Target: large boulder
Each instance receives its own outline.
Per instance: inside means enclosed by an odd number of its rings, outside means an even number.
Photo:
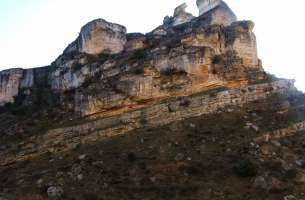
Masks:
[[[183,4],[182,4],[175,9],[173,18],[172,25],[175,26],[191,21],[194,17],[192,14],[186,12],[185,9],[187,8],[187,4],[185,3]]]
[[[68,46],[64,53],[77,52],[85,53],[90,54],[95,54],[106,53],[113,54],[120,53],[124,48],[126,41],[126,28],[118,24],[111,23],[106,21],[102,19],[97,19],[88,23],[82,27],[81,31],[77,40]]]
[[[168,16],[165,17],[163,21],[163,27],[167,28],[172,27],[189,22],[195,17],[190,13],[186,12],[187,5],[188,4],[184,3],[175,8],[174,13],[174,15],[170,17]]]
[[[208,24],[206,25],[210,25],[217,24],[227,26],[231,25],[233,22],[237,21],[237,18],[233,11],[232,11],[226,3],[220,0],[197,0],[197,6],[199,10],[199,18],[204,18],[205,20]]]
[[[197,0],[197,2],[196,3],[199,10],[199,15],[200,15],[204,14],[218,6],[223,2],[220,0]]]

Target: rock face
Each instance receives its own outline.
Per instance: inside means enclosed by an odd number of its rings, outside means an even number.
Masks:
[[[199,10],[199,15],[200,15],[204,14],[218,6],[222,3],[223,3],[222,0],[197,0],[196,3]]]
[[[0,82],[1,86],[0,91],[0,105],[2,105],[5,103],[12,102],[14,101],[13,97],[17,95],[19,91],[19,87],[23,73],[23,70],[21,69],[13,69],[11,70],[6,70],[1,72],[0,77]]]
[[[199,9],[199,13],[200,17],[203,17],[208,19],[210,25],[215,24],[220,24],[226,26],[227,26],[236,21],[237,21],[236,15],[234,13],[228,6],[226,3],[220,0],[197,0],[197,5]]]
[[[233,42],[231,47],[230,47],[233,51],[237,52],[238,56],[242,58],[245,65],[248,66],[255,68],[260,67],[258,58],[257,53],[257,48],[256,37],[254,33],[252,32],[254,27],[254,23],[250,21],[246,22],[241,22],[243,23],[234,22],[231,27],[233,28],[229,32],[234,35],[239,35],[234,37],[236,38]]]
[[[52,65],[43,70],[19,70],[11,72],[3,72],[2,81],[1,103],[14,102],[14,96],[18,96],[20,89],[35,86],[37,77],[45,77],[45,81],[53,91],[61,95],[68,91],[75,90],[73,103],[74,111],[82,115],[86,115],[117,107],[136,105],[137,101],[152,100],[175,95],[189,94],[217,87],[239,87],[252,81],[264,78],[264,72],[257,57],[256,41],[254,33],[252,32],[254,24],[249,21],[233,22],[236,20],[235,16],[225,3],[221,1],[217,5],[196,18],[185,11],[186,4],[182,4],[175,9],[173,17],[166,18],[163,25],[157,28],[151,33],[146,34],[134,33],[126,34],[126,30],[123,26],[107,22],[101,19],[95,20],[87,24],[82,28],[79,36]],[[95,92],[84,90],[83,85],[100,80],[103,84],[89,86],[95,88]],[[175,80],[168,80],[168,75],[174,75]],[[133,71],[143,71],[143,75],[133,73]],[[198,1],[199,9],[201,4]]]
[[[11,102],[10,103],[14,102],[14,97],[18,95],[19,91],[19,89],[32,87],[34,83],[34,80],[33,69],[24,70],[22,69],[11,69],[9,70],[5,70],[0,72],[0,105],[5,105],[3,104]]]
[[[258,84],[242,87],[240,89],[222,90],[197,94],[196,96],[188,96],[184,97],[167,99],[155,104],[150,104],[150,106],[124,113],[115,112],[109,113],[104,113],[102,118],[95,120],[82,123],[73,126],[55,129],[49,131],[44,135],[31,138],[18,146],[25,151],[8,156],[4,159],[0,159],[2,166],[8,163],[13,159],[21,160],[24,159],[33,152],[40,154],[53,151],[57,152],[70,150],[84,141],[91,142],[101,140],[105,138],[123,134],[132,130],[145,127],[156,127],[165,125],[176,121],[180,121],[185,119],[208,114],[212,114],[224,109],[228,106],[242,106],[248,103],[266,99],[276,94],[284,94],[296,91],[293,85],[295,81],[288,80],[276,81],[272,83]],[[302,122],[286,129],[271,133],[265,133],[271,137],[281,136],[284,131],[288,133],[295,132],[298,130],[305,130],[305,122]],[[257,138],[256,141],[262,140],[261,138]],[[268,89],[268,93],[264,92]]]
[[[0,72],[0,105],[3,105],[7,103],[12,103],[14,102],[14,98],[20,94],[20,91],[23,90],[34,87],[36,82],[37,84],[40,83],[49,81],[47,80],[51,70],[50,67],[41,67],[43,68],[27,69],[13,69],[5,70]]]
[[[138,33],[130,33],[132,34],[127,34],[127,41],[125,46],[125,50],[128,51],[132,51],[146,48],[147,47],[146,38],[144,34]]]
[[[168,17],[168,16],[164,18],[164,22],[163,20],[164,25],[169,26],[176,26],[190,21],[195,17],[191,14],[186,12],[185,10],[187,7],[186,3],[185,3],[183,4],[182,4],[175,9],[173,17]]]
[[[82,28],[79,36],[76,41],[69,46],[66,50],[67,54],[69,52],[77,51],[82,53],[93,54],[99,54],[104,52],[114,54],[121,52],[124,48],[126,41],[126,28],[120,25],[108,22],[102,19],[97,19],[87,24]]]

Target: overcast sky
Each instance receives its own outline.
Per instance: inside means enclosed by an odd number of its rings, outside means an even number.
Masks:
[[[123,25],[127,27],[128,32],[148,32],[161,24],[165,15],[172,15],[175,7],[184,2],[188,4],[188,11],[198,16],[198,11],[196,7],[196,0],[131,0],[127,1],[123,0],[0,0],[0,69],[19,67],[23,68],[44,66],[50,64],[64,49],[64,48],[76,38],[82,25],[96,18],[103,18],[111,22],[115,22]],[[305,15],[305,0],[227,0],[226,1],[236,14],[240,20],[246,19],[250,19],[256,23],[255,32],[257,36],[258,44],[258,52],[261,59],[266,70],[281,77],[292,78],[296,79],[298,88],[305,91],[305,66],[304,62],[305,56],[305,29],[304,25]]]

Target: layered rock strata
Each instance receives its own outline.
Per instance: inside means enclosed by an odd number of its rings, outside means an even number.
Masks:
[[[135,104],[134,100],[138,101],[162,98],[172,95],[181,95],[217,87],[228,86],[237,87],[249,83],[249,74],[261,74],[250,79],[263,79],[263,72],[257,57],[256,43],[255,36],[252,31],[253,27],[253,22],[236,22],[229,26],[223,28],[223,24],[229,25],[228,18],[218,17],[222,22],[217,25],[208,17],[201,16],[196,18],[185,12],[186,5],[182,4],[175,9],[174,15],[168,23],[145,35],[141,34],[126,34],[126,28],[120,25],[111,23],[101,19],[95,20],[87,24],[82,28],[79,36],[52,65],[41,71],[48,74],[39,75],[32,70],[17,70],[1,72],[1,96],[0,101],[2,105],[9,102],[14,102],[14,98],[23,94],[25,88],[37,87],[36,76],[46,77],[45,81],[53,92],[62,94],[67,91],[76,90],[73,103],[76,111],[82,115],[92,114],[117,106],[121,107]],[[105,82],[101,85],[102,91],[97,94],[84,90],[81,86],[93,79]],[[222,1],[216,8],[209,11],[209,16],[230,11]],[[174,73],[175,80],[169,81],[168,76],[163,76],[169,73]],[[142,76],[132,73],[135,71],[146,71]],[[114,77],[116,86],[109,88],[110,83]],[[180,73],[180,77],[175,75]],[[168,82],[166,87],[164,82]],[[170,91],[170,87],[175,89]],[[126,72],[130,74],[125,76]]]
[[[283,94],[292,93],[296,91],[293,85],[295,81],[281,80],[271,83],[266,83],[247,86],[238,89],[226,90],[226,89],[200,93],[184,97],[173,97],[151,105],[146,108],[139,108],[127,113],[114,113],[108,116],[104,114],[102,118],[79,124],[74,126],[50,130],[45,134],[41,136],[33,136],[28,141],[24,141],[18,148],[22,150],[14,155],[9,148],[1,152],[0,156],[1,160],[1,165],[6,165],[12,162],[26,160],[48,152],[58,153],[58,152],[70,150],[81,144],[101,140],[110,137],[123,134],[134,129],[146,127],[155,127],[165,125],[175,121],[180,121],[188,118],[215,113],[225,109],[229,106],[242,106],[248,103],[268,98],[275,94]]]

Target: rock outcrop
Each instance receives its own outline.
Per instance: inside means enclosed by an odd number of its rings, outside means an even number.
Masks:
[[[74,111],[82,115],[92,114],[116,107],[122,108],[137,105],[139,101],[152,101],[174,95],[185,95],[220,87],[239,87],[254,81],[264,79],[264,72],[257,57],[256,41],[254,33],[252,32],[254,24],[249,21],[235,22],[232,12],[225,3],[221,1],[217,5],[196,18],[185,11],[186,4],[182,4],[175,9],[174,16],[165,20],[164,24],[146,35],[135,33],[126,34],[126,30],[123,26],[107,22],[101,19],[95,20],[87,24],[83,27],[77,40],[71,44],[57,60],[44,70],[45,83],[55,92],[61,95],[68,91],[74,91]],[[22,95],[21,88],[30,88],[35,85],[36,76],[40,75],[34,70],[20,70],[16,73],[9,73],[15,76],[2,81],[2,104],[14,101],[14,96]],[[102,81],[102,85],[91,85],[98,93],[85,90],[83,86],[96,81]],[[172,80],[168,79],[169,74],[176,78]],[[232,13],[228,18],[224,13]]]
[[[124,48],[126,41],[126,28],[120,25],[108,22],[102,19],[98,19],[93,21],[92,21],[85,25],[81,30],[79,36],[76,41],[71,44],[65,51],[67,53],[77,51],[81,53],[94,54],[106,53],[115,54],[121,52]]]
[[[35,87],[35,84],[43,84],[47,82],[51,71],[51,67],[46,67],[37,68],[29,69],[22,69],[18,68],[14,69],[4,70],[0,72],[0,105],[4,105],[7,103],[15,103],[15,99],[20,93],[21,95],[20,91],[23,91],[27,89]]]
[[[197,0],[196,3],[199,10],[199,15],[200,15],[204,14],[218,6],[223,3],[222,0]]]
[[[186,3],[185,3],[183,4],[182,4],[176,8],[175,9],[173,17],[169,17],[167,16],[165,17],[163,22],[164,26],[176,26],[185,23],[189,22],[195,17],[191,14],[186,12],[185,10],[187,7]]]
[[[220,24],[226,26],[227,26],[236,21],[237,21],[236,15],[234,13],[229,7],[226,3],[221,0],[197,0],[197,5],[199,9],[199,16],[208,19],[210,25],[215,24]]]
[[[23,75],[23,70],[21,69],[13,69],[9,70],[6,70],[1,72],[0,77],[0,101],[0,105],[4,105],[6,103],[10,102],[14,102],[14,96],[18,95],[20,83],[21,83],[21,79]]]

